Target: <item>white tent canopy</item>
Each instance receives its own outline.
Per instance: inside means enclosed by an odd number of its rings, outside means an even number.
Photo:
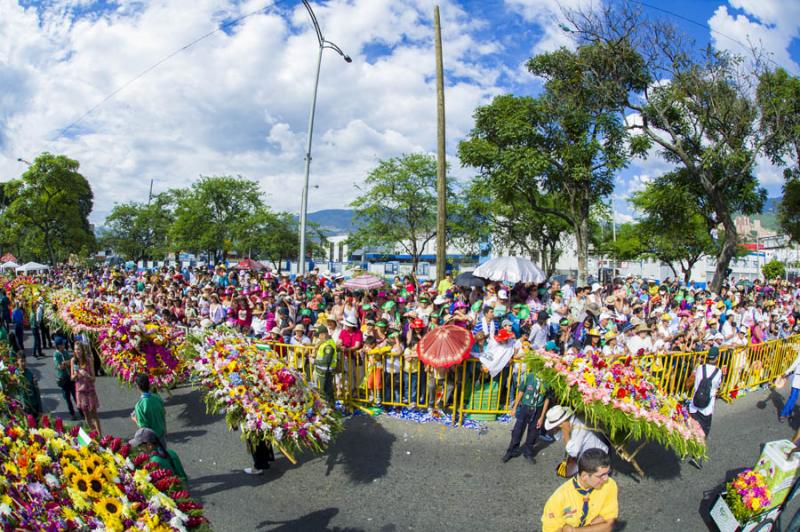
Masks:
[[[18,267],[19,265],[13,261],[9,261],[0,265],[0,269],[14,269]]]
[[[34,262],[29,262],[21,266],[18,266],[15,271],[25,273],[36,271],[40,271],[49,270],[50,268],[49,266]]]
[[[472,272],[474,276],[495,281],[505,281],[513,284],[518,282],[531,283],[540,283],[545,281],[546,277],[544,273],[538,266],[528,259],[521,257],[498,257],[488,261],[481,265]]]

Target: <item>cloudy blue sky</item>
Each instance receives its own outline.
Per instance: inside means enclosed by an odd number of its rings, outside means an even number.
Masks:
[[[315,37],[300,0],[232,0],[50,1],[0,0],[0,181],[16,177],[26,168],[16,158],[31,159],[44,150],[77,158],[97,195],[93,220],[100,224],[116,202],[146,199],[151,178],[156,192],[191,183],[201,175],[238,174],[258,181],[273,208],[298,212],[303,170],[303,153],[316,50]],[[432,25],[433,0],[330,0],[312,2],[326,37],[354,57],[350,65],[329,51],[323,58],[311,180],[310,211],[347,206],[367,172],[382,158],[435,149],[435,88]],[[501,93],[534,94],[542,87],[522,66],[533,53],[571,45],[569,35],[558,28],[562,8],[576,7],[582,0],[438,0],[442,10],[449,158],[457,178],[468,178],[471,170],[459,168],[454,147],[471,130],[473,109]],[[800,2],[783,0],[649,0],[642,8],[653,16],[668,17],[698,41],[742,53],[741,43],[760,43],[778,63],[797,75],[800,71]],[[621,221],[632,214],[624,198],[667,168],[662,161],[654,158],[637,162],[618,177],[614,203]],[[261,10],[166,61],[68,129],[63,129],[121,86],[170,53],[231,20]],[[780,171],[762,163],[758,176],[772,194],[780,193]]]

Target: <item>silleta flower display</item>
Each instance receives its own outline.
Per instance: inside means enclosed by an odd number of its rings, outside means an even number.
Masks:
[[[198,353],[193,366],[193,372],[207,389],[206,404],[212,412],[224,411],[229,428],[241,428],[244,438],[252,442],[265,441],[274,444],[292,461],[294,453],[304,448],[319,452],[326,448],[335,432],[340,429],[340,422],[332,407],[321,398],[316,388],[309,386],[303,377],[289,367],[270,350],[262,349],[240,336],[216,333],[202,339],[197,346]]]
[[[529,352],[528,364],[530,368],[548,382],[562,404],[568,404],[584,416],[589,424],[601,426],[614,443],[629,440],[654,440],[674,450],[677,454],[701,457],[705,455],[705,440],[703,431],[697,422],[689,416],[688,409],[674,398],[663,393],[653,381],[647,369],[634,357],[629,356],[610,359],[596,354],[569,354],[563,357],[555,353],[542,350]]]
[[[772,496],[763,475],[759,472],[747,469],[736,476],[726,487],[726,500],[736,519],[741,522],[745,522],[768,507]]]
[[[186,530],[205,526],[207,522],[202,515],[202,507],[178,488],[170,473],[155,469],[151,472],[142,462],[140,470],[127,456],[131,449],[117,438],[106,437],[99,442],[92,441],[86,444],[77,435],[77,426],[70,434],[63,431],[60,420],[51,429],[48,418],[43,418],[41,425],[25,427],[15,424],[4,427],[0,439],[0,460],[3,474],[0,478],[0,521],[6,530],[73,530],[84,529],[127,530]]]
[[[185,380],[188,376],[188,366],[177,354],[182,347],[185,339],[182,331],[163,322],[158,322],[141,315],[128,315],[117,314],[110,317],[108,326],[99,334],[98,339],[103,364],[118,378],[128,384],[132,384],[140,372],[149,375],[151,387],[158,389],[169,388]]]

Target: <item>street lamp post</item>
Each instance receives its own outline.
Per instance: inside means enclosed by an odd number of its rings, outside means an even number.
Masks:
[[[303,4],[308,11],[318,39],[319,46],[317,59],[315,80],[310,108],[305,159],[305,168],[304,183],[302,194],[300,218],[300,237],[298,271],[299,275],[304,275],[306,271],[305,251],[307,218],[307,210],[312,140],[318,87],[323,49],[328,48],[334,50],[349,64],[353,60],[335,44],[324,38],[315,15],[308,1],[303,0]]]

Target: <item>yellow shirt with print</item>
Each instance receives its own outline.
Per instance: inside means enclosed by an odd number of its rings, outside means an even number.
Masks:
[[[542,532],[559,532],[563,526],[568,525],[575,527],[580,526],[584,496],[578,493],[573,485],[573,479],[569,479],[558,488],[546,502],[542,516]],[[599,516],[607,521],[618,518],[618,490],[617,485],[613,479],[609,479],[601,488],[592,491],[589,495],[589,511],[583,526],[587,526]]]

